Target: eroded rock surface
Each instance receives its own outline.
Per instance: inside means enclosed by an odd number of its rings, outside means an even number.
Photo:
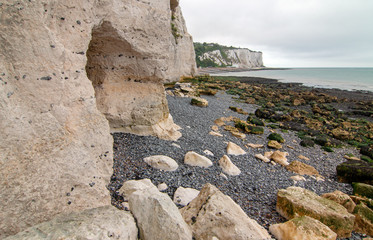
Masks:
[[[125,182],[119,192],[124,195],[128,200],[131,211],[136,219],[140,234],[141,239],[168,239],[170,240],[179,239],[192,240],[192,233],[188,225],[184,221],[178,209],[171,199],[167,194],[159,192],[156,186],[153,185],[149,179],[146,179],[137,181],[133,180]]]
[[[54,239],[100,239],[104,240],[117,239],[136,240],[138,235],[138,230],[133,216],[128,212],[119,210],[112,206],[106,206],[93,209],[88,209],[78,213],[62,214],[57,216],[51,220],[34,226],[13,236],[6,238],[8,240],[31,240]]]
[[[179,76],[193,74],[196,68],[192,40],[186,29],[178,2],[174,0],[148,1],[110,0],[94,1],[80,0],[20,1],[3,0],[0,6],[1,18],[0,31],[1,35],[0,62],[0,150],[1,154],[0,175],[0,238],[16,233],[30,226],[50,219],[58,213],[83,210],[110,204],[110,196],[106,187],[112,171],[112,142],[108,120],[113,131],[124,131],[156,135],[164,138],[175,139],[181,136],[169,115],[162,82],[177,80]]]
[[[355,216],[351,214],[341,205],[328,199],[323,198],[308,190],[298,187],[288,187],[290,188],[278,190],[276,210],[287,219],[291,219],[297,216],[308,216],[316,219],[320,221],[337,233],[338,237],[350,237],[354,224]]]
[[[254,220],[250,219],[240,207],[229,197],[220,192],[217,188],[210,184],[206,184],[202,189],[199,195],[187,206],[181,209],[181,213],[184,219],[192,229],[193,235],[196,239],[213,239],[214,237],[220,239],[254,239],[258,240],[263,239],[271,239],[271,238],[267,231]]]

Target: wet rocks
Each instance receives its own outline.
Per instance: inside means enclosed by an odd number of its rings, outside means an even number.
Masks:
[[[298,187],[289,187],[285,189],[278,190],[276,210],[284,217],[290,220],[296,216],[303,216],[305,215],[317,219],[329,227],[335,232],[337,233],[338,237],[350,237],[353,229],[355,216],[351,214],[341,205],[333,201],[323,198],[308,190]]]
[[[337,238],[337,234],[331,230],[328,226],[313,218],[306,216],[302,216],[300,217],[294,218],[284,223],[271,225],[269,229],[271,233],[275,236],[277,240],[300,240],[298,239],[307,240],[334,240]]]
[[[220,239],[235,239],[239,240],[248,239],[256,239],[258,240],[271,238],[267,231],[255,221],[249,218],[237,204],[229,197],[220,192],[217,188],[210,184],[205,184],[199,195],[187,206],[181,209],[181,213],[184,219],[192,229],[193,235],[196,239],[211,239],[215,238]]]
[[[177,162],[173,159],[167,156],[161,155],[155,155],[153,156],[152,156],[144,158],[144,160],[146,163],[154,168],[161,170],[168,171],[175,171],[178,167],[178,166]]]
[[[213,165],[212,161],[206,157],[199,154],[195,152],[191,151],[187,152],[187,153],[184,158],[184,163],[191,166],[195,166],[207,168]]]

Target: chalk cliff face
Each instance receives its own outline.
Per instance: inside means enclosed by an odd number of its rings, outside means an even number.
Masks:
[[[247,49],[238,48],[236,49],[216,50],[204,53],[203,55],[199,56],[200,62],[208,59],[214,62],[218,66],[222,67],[225,66],[229,66],[239,68],[255,68],[264,67],[262,57],[262,52],[258,52]]]
[[[192,40],[186,29],[177,0],[161,0],[157,1],[107,0],[95,1],[81,0],[21,1],[5,0],[0,3],[0,153],[0,239],[33,225],[49,219],[58,213],[82,210],[110,204],[110,196],[106,188],[112,171],[112,140],[110,130],[122,130],[174,139],[180,136],[169,114],[162,83],[166,81],[176,80],[181,75],[194,75],[195,65]]]

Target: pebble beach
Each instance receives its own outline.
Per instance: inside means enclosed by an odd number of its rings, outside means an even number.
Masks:
[[[210,183],[214,185],[225,194],[231,197],[249,216],[267,229],[272,224],[286,221],[276,211],[277,190],[293,186],[297,186],[308,189],[319,194],[331,192],[339,190],[348,194],[352,193],[351,185],[337,182],[336,166],[345,161],[344,155],[349,154],[359,156],[358,150],[350,146],[335,149],[334,152],[325,152],[320,146],[308,147],[300,147],[301,139],[291,130],[284,132],[279,129],[272,129],[265,127],[262,135],[247,134],[245,139],[237,138],[220,126],[218,130],[223,137],[209,135],[216,119],[223,117],[236,117],[245,121],[248,116],[229,110],[230,106],[238,107],[249,113],[254,113],[259,106],[240,102],[223,91],[219,91],[215,96],[203,96],[209,103],[208,107],[204,108],[191,105],[191,98],[170,96],[167,97],[170,112],[173,117],[175,123],[181,127],[182,137],[176,141],[166,141],[150,136],[138,136],[130,134],[120,133],[113,134],[114,140],[114,173],[109,186],[112,196],[112,201],[115,206],[122,208],[124,199],[117,192],[124,182],[128,180],[149,178],[155,185],[166,183],[168,187],[165,191],[172,199],[177,187],[192,188],[200,190],[205,183]],[[313,176],[304,175],[306,181],[295,181],[290,178],[297,175],[279,164],[275,165],[263,162],[255,158],[255,154],[273,150],[267,147],[267,137],[271,132],[276,132],[282,135],[285,141],[281,150],[289,153],[287,158],[289,162],[297,160],[312,166],[319,172],[323,179],[317,179]],[[219,159],[226,154],[227,142],[232,142],[238,145],[248,153],[240,156],[229,156],[232,162],[241,170],[241,174],[237,176],[231,176],[223,175],[218,163]],[[170,172],[155,169],[146,164],[142,159],[154,155],[164,155],[172,158],[180,165],[176,171]],[[184,164],[184,156],[190,150],[207,157],[213,162],[213,166],[208,168],[194,167]],[[248,143],[263,144],[264,148],[255,149],[247,146]],[[351,239],[361,239],[360,235],[354,234]],[[206,155],[205,150],[212,151],[213,156]],[[304,156],[310,160],[300,159],[300,155]],[[360,96],[358,92],[351,95]]]

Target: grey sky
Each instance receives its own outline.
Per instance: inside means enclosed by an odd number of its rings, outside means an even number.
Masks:
[[[373,0],[228,0],[179,0],[188,29],[196,42],[214,42],[231,46],[243,47],[263,52],[264,65],[271,67],[373,67]]]

